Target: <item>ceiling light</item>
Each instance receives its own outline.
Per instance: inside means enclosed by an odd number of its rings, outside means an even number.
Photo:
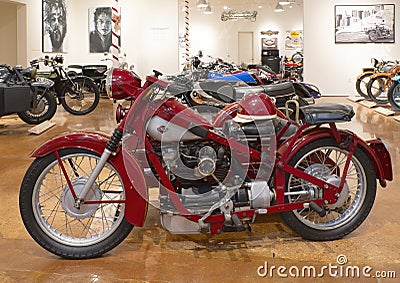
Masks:
[[[289,5],[290,3],[290,1],[279,1],[278,3],[281,5]]]
[[[276,8],[275,6],[274,12],[284,12],[284,10],[281,4],[277,3]]]
[[[206,8],[208,5],[206,1],[207,0],[199,0],[196,5],[198,8]]]
[[[211,14],[214,12],[211,10],[211,6],[208,4],[205,9],[204,12],[204,14]]]

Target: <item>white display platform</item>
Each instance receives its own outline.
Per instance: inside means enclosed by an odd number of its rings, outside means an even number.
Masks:
[[[29,133],[38,135],[42,133],[47,130],[56,125],[56,123],[48,120],[48,121],[43,122],[28,130]]]
[[[360,101],[359,104],[368,108],[373,108],[379,106],[379,105],[372,101],[366,100],[362,100],[364,101]]]
[[[360,96],[351,96],[347,98],[349,100],[355,102],[359,102],[364,100],[366,99]]]
[[[396,112],[389,108],[382,107],[378,107],[374,109],[374,111],[386,116],[394,116],[394,115]]]

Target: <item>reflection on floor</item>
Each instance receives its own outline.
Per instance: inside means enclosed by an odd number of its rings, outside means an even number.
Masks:
[[[32,127],[24,123],[15,116],[8,116],[0,119],[0,145],[2,154],[0,158],[1,177],[0,182],[0,194],[3,203],[0,207],[0,282],[200,282],[272,282],[281,279],[277,271],[280,265],[287,269],[279,271],[289,276],[288,282],[293,282],[291,275],[296,273],[296,266],[301,271],[303,267],[314,266],[319,274],[321,270],[326,270],[319,282],[365,282],[365,276],[361,273],[357,280],[341,269],[337,261],[340,255],[347,256],[348,263],[342,266],[358,266],[362,273],[362,268],[370,266],[373,270],[365,272],[375,277],[376,271],[395,271],[400,277],[400,207],[399,174],[396,168],[400,161],[399,141],[400,137],[400,123],[343,98],[324,98],[317,101],[335,101],[354,105],[356,114],[352,122],[338,125],[354,131],[364,138],[381,137],[390,147],[394,169],[394,181],[390,183],[386,189],[379,189],[374,207],[367,219],[358,229],[343,239],[331,242],[312,242],[301,239],[284,224],[279,215],[259,217],[253,226],[253,232],[227,233],[211,237],[200,235],[172,235],[161,228],[157,210],[151,207],[144,227],[135,229],[122,244],[101,258],[81,261],[70,261],[61,259],[45,251],[33,241],[23,227],[18,210],[18,191],[22,177],[30,163],[29,153],[41,143],[62,132],[74,130],[95,130],[111,133],[116,124],[114,120],[114,108],[109,100],[103,99],[95,112],[85,116],[72,116],[66,112],[60,106],[54,120],[58,125],[38,136],[29,134],[27,130]],[[380,279],[371,277],[368,282],[395,282],[395,279]],[[305,275],[297,282],[310,282],[310,276]],[[268,269],[269,273],[264,278],[257,275]],[[330,265],[337,266],[330,271],[323,268]],[[340,277],[340,269],[344,275]],[[339,278],[334,279],[335,273]]]

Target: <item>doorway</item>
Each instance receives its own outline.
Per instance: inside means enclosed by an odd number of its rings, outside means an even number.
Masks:
[[[11,66],[20,65],[25,65],[27,62],[27,45],[26,10],[26,5],[12,2],[0,2],[0,38],[2,38],[2,42],[7,44],[0,44],[0,64],[7,64]]]
[[[254,63],[254,37],[253,32],[238,32],[238,64],[250,64]]]

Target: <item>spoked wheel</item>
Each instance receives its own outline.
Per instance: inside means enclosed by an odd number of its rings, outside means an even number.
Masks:
[[[343,188],[336,203],[323,206],[327,214],[323,217],[310,208],[304,208],[299,210],[286,212],[282,213],[284,220],[290,227],[304,238],[312,240],[333,240],[341,238],[356,229],[365,220],[371,209],[375,198],[376,190],[376,183],[375,174],[369,158],[366,153],[359,148],[357,148],[351,159],[350,164]],[[289,163],[296,168],[334,185],[339,186],[344,168],[348,155],[348,151],[340,148],[333,138],[326,138],[312,142],[301,149],[293,158]],[[323,193],[322,189],[292,175],[287,174],[287,183],[286,192],[292,193],[287,197],[287,201],[291,203],[298,201],[303,201],[312,198],[319,198]],[[292,194],[299,191],[307,191],[307,195],[303,194]]]
[[[64,258],[79,259],[96,257],[107,252],[116,246],[129,234],[133,227],[124,219],[125,197],[125,190],[121,177],[113,166],[107,162],[86,197],[86,201],[99,202],[90,204],[82,204],[80,208],[76,208],[74,199],[61,168],[54,154],[50,154],[44,157],[36,159],[32,164],[25,175],[21,186],[19,200],[21,217],[27,230],[36,242],[49,251]],[[98,161],[101,157],[91,152],[79,149],[67,149],[59,152],[63,164],[76,194],[79,195]]]
[[[356,83],[356,87],[357,93],[361,96],[366,99],[370,99],[368,95],[367,90],[368,83],[370,80],[370,76],[373,74],[371,73],[367,73],[362,75],[357,79]]]
[[[369,35],[369,39],[374,42],[377,41],[378,37],[378,35],[376,31],[370,31],[368,35]]]
[[[388,96],[390,104],[394,107],[399,111],[400,111],[400,83],[398,82],[392,82],[392,83],[388,91]]]
[[[388,90],[387,83],[388,77],[377,77],[375,78],[371,78],[367,86],[367,91],[369,98],[378,104],[385,104],[389,103],[387,95]]]
[[[60,99],[62,105],[66,111],[72,114],[77,115],[82,115],[87,114],[93,111],[99,103],[100,95],[98,88],[92,79],[86,77],[80,76],[71,79],[73,83],[72,85],[67,83],[62,91]]]
[[[49,120],[55,115],[57,108],[57,103],[53,93],[45,89],[46,88],[36,87],[34,95],[36,95],[37,99],[33,104],[32,107],[25,111],[19,112],[17,114],[21,120],[29,124],[39,124],[47,120]],[[45,93],[43,96],[43,91]]]

